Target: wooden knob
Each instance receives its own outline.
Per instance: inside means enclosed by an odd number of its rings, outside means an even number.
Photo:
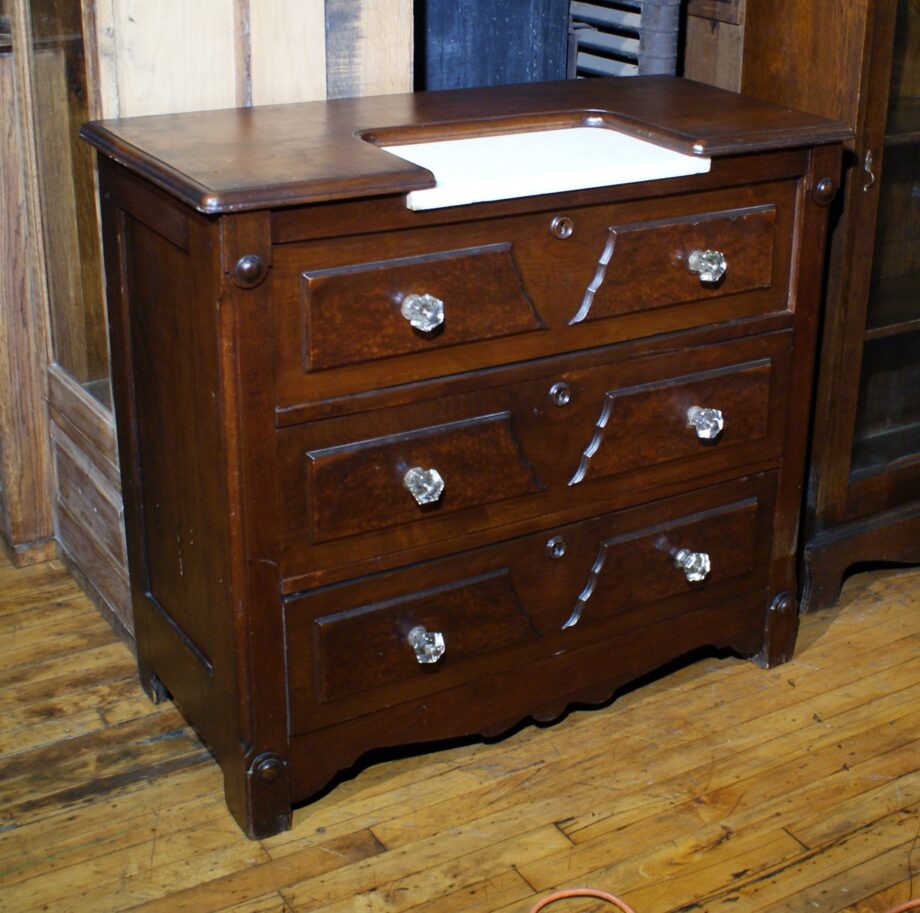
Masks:
[[[267,270],[264,260],[259,255],[251,254],[240,258],[233,267],[232,276],[236,285],[242,288],[252,288],[259,284],[265,277]]]
[[[829,204],[834,198],[836,194],[837,188],[836,182],[830,177],[824,177],[817,182],[812,191],[812,197],[818,205],[825,206]]]
[[[284,761],[279,755],[270,753],[261,756],[257,758],[253,765],[252,771],[255,777],[262,782],[269,783],[276,781],[282,773],[284,766]]]

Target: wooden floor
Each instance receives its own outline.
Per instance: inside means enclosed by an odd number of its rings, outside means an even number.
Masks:
[[[632,691],[605,708],[574,712],[553,727],[525,727],[500,742],[468,744],[369,765],[315,802],[295,811],[293,831],[259,843],[246,841],[224,808],[220,772],[171,706],[151,707],[134,680],[133,660],[57,562],[21,570],[0,565],[0,910],[96,913],[128,909],[162,913],[266,913],[375,911],[525,913],[533,899],[557,885],[588,885],[621,894],[641,913],[672,911],[879,911],[920,893],[920,570],[883,571],[851,578],[838,608],[805,619],[796,660],[770,672],[738,659],[705,659]],[[588,908],[569,902],[560,913]]]

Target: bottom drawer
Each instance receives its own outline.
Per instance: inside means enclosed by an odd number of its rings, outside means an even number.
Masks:
[[[445,558],[289,597],[285,605],[292,732],[305,732],[382,707],[409,700],[609,637],[766,587],[769,571],[775,475],[771,473],[714,487],[641,507],[608,514]],[[700,630],[698,645],[719,642],[718,631]]]

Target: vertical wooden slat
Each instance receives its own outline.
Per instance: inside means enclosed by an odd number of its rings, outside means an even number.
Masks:
[[[91,8],[93,29],[92,33],[87,33],[87,40],[92,43],[92,48],[87,50],[87,59],[91,60],[90,72],[95,72],[98,83],[94,93],[97,99],[98,110],[97,116],[101,118],[116,118],[120,116],[120,109],[118,91],[118,65],[117,36],[115,26],[115,5],[119,0],[83,0],[85,7]]]
[[[684,69],[682,75],[686,78],[735,91],[740,90],[744,27],[743,19],[736,23],[688,13],[686,18],[685,35]]]
[[[348,97],[408,91],[412,90],[413,24],[413,0],[326,0],[326,60],[327,94],[329,98]]]
[[[245,0],[248,6],[251,55],[252,105],[285,103],[326,98],[326,56],[325,13],[323,0]]]
[[[156,0],[112,0],[111,36],[105,35],[107,43],[114,38],[114,53],[117,76],[118,113],[121,117],[235,106],[237,100],[234,13],[234,0]],[[104,16],[97,27],[106,28]],[[100,60],[104,57],[100,41]]]
[[[252,105],[252,91],[250,5],[250,0],[234,0],[234,24],[236,105],[243,107],[248,107]]]
[[[0,535],[13,549],[17,564],[39,560],[53,554],[52,492],[53,476],[47,418],[44,373],[49,354],[47,316],[35,267],[38,243],[36,232],[34,146],[29,115],[32,88],[27,79],[31,39],[25,7],[19,2],[12,7],[13,52],[0,55],[0,270]]]

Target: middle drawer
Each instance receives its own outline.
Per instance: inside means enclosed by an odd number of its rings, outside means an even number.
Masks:
[[[484,376],[476,391],[426,398],[407,404],[279,430],[278,440],[285,547],[283,573],[285,577],[411,548],[584,505],[590,509],[616,485],[621,495],[769,461],[781,452],[790,340],[787,332],[621,362],[606,362],[596,352],[533,366],[532,377],[500,370]]]

